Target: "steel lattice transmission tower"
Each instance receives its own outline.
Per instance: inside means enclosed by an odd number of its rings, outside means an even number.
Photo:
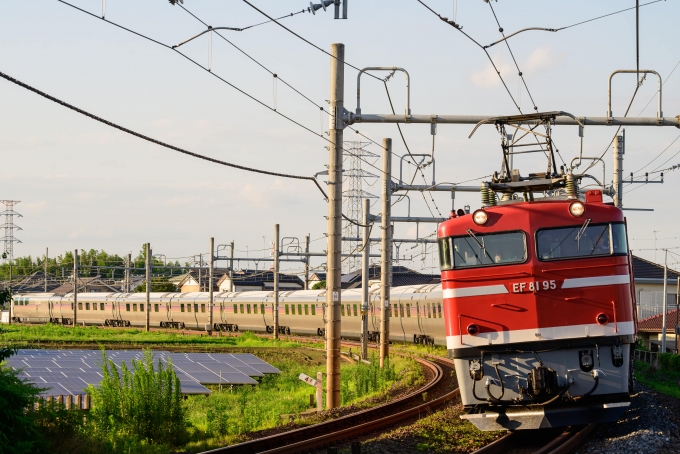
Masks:
[[[5,206],[5,210],[0,213],[0,215],[4,215],[5,220],[4,224],[0,226],[0,228],[4,228],[4,236],[2,239],[4,243],[4,258],[10,261],[14,259],[13,248],[14,243],[21,243],[21,241],[14,237],[14,230],[23,230],[14,223],[14,217],[22,217],[22,215],[14,211],[14,206],[21,202],[20,201],[10,200],[0,200],[0,202]]]
[[[378,158],[376,154],[365,149],[371,142],[345,141],[344,146],[345,161],[349,161],[345,174],[348,190],[342,192],[346,203],[345,212],[348,218],[360,224],[363,218],[362,207],[362,199],[378,197],[363,190],[363,180],[367,178],[378,178],[377,176],[362,169],[361,166],[362,158]],[[361,238],[361,227],[344,219],[343,224],[343,236],[351,238]],[[343,272],[355,271],[360,266],[360,257],[347,257],[344,261],[342,266]],[[348,254],[357,252],[361,247],[361,241],[343,241],[343,253]]]

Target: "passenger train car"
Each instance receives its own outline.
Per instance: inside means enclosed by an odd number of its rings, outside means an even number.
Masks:
[[[438,231],[447,349],[455,361],[462,401],[466,410],[464,417],[483,430],[543,428],[617,420],[630,404],[633,380],[631,357],[637,329],[631,258],[627,244],[626,221],[619,208],[603,203],[601,190],[590,190],[582,197],[565,195],[534,200],[510,199],[497,206],[487,206],[471,214],[455,216],[439,225]]]
[[[151,293],[150,323],[152,327],[205,330],[273,332],[274,292],[263,291],[215,293],[213,300],[213,326],[209,325],[210,302],[208,293]],[[391,293],[391,314],[390,341],[445,344],[441,285],[425,285],[394,287]],[[146,318],[145,307],[146,293],[78,293],[77,324],[82,325],[127,326],[145,326]],[[325,290],[304,290],[298,291],[279,292],[279,330],[285,334],[309,334],[323,336],[325,328],[326,301]],[[41,294],[14,294],[12,308],[12,317],[15,322],[71,324],[74,316],[73,295]],[[361,289],[342,291],[342,337],[359,339],[361,335]],[[369,292],[369,324],[368,341],[379,340],[380,315],[379,290]]]

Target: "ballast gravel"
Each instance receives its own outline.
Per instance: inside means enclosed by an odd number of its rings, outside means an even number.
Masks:
[[[676,399],[655,392],[643,385],[636,383],[635,388],[636,393],[632,396],[630,408],[617,422],[602,424],[596,427],[588,438],[573,452],[577,454],[604,454],[615,453],[619,454],[680,453],[680,436],[678,423],[680,404]]]

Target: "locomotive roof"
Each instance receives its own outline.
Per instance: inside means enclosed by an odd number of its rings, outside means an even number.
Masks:
[[[534,231],[540,228],[581,225],[589,218],[591,224],[610,222],[621,222],[625,219],[623,213],[619,208],[603,203],[600,198],[595,201],[585,200],[584,204],[586,208],[583,216],[577,217],[570,215],[569,206],[575,200],[561,199],[545,199],[539,200],[486,207],[482,209],[488,214],[488,222],[484,225],[478,225],[473,222],[472,214],[454,217],[440,224],[438,231],[439,237],[465,235],[469,228],[476,234],[518,230]]]

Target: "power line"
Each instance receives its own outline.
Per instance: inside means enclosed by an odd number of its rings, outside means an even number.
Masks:
[[[281,24],[275,19],[256,7],[246,0],[243,0],[245,3],[267,18],[298,38],[320,51],[329,56],[333,58],[337,59],[337,58],[325,50],[318,46]],[[343,60],[337,60],[343,64],[358,71],[361,71],[361,69]],[[374,78],[378,80],[382,80],[382,79],[370,73],[365,73],[369,76]]]
[[[666,78],[662,83],[662,87],[664,86],[667,81],[675,71],[680,64],[680,59]],[[657,95],[653,95],[650,99],[650,100],[640,112],[637,116],[639,117],[650,104],[654,99]]]
[[[636,174],[653,163],[653,162],[664,154],[679,138],[680,140],[680,135],[678,135],[668,146],[655,157],[645,165],[633,173],[635,173]],[[676,155],[672,156],[669,160],[673,158]]]
[[[97,116],[56,98],[31,86],[0,72],[0,77],[65,107],[104,124],[129,134],[164,147],[184,154],[218,164],[238,169],[256,173],[293,179],[312,181],[323,194],[327,200],[327,196],[315,178],[311,177],[279,173],[244,166],[223,161],[183,149],[152,138],[136,132]]]
[[[168,45],[140,33],[132,30],[109,20],[105,19],[69,3],[63,0],[58,1],[79,11],[108,23],[129,32],[175,52],[205,71],[218,79],[269,110],[284,118],[300,127],[330,143],[333,143],[329,139],[307,127],[275,109],[241,89],[189,57]],[[381,169],[360,158],[370,166],[379,171],[384,173]]]
[[[632,10],[638,7],[631,7],[624,9],[618,11],[607,14],[573,24],[568,26],[562,27],[555,31],[558,31],[574,27],[583,24],[594,21],[614,15],[627,11]],[[639,7],[645,6],[665,0],[655,0],[650,2],[639,5]]]

